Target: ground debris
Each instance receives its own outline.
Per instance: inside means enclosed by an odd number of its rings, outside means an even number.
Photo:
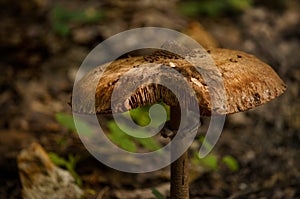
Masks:
[[[71,174],[66,171],[55,166],[51,161],[49,157],[40,144],[34,143],[27,148],[22,150],[18,156],[18,165],[22,186],[22,194],[24,199],[66,199],[64,198],[73,199],[79,199],[83,195],[83,191],[75,184],[75,181]]]
[[[134,191],[122,190],[116,190],[115,193],[116,198],[129,199],[137,199],[141,198],[146,199],[155,199],[155,197],[153,194],[151,189],[149,188],[147,189],[135,189]],[[167,195],[170,189],[170,187],[169,183],[165,183],[160,185],[155,188],[157,190],[162,194],[165,196],[166,195]]]

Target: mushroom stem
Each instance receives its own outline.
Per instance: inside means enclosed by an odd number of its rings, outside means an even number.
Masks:
[[[171,199],[189,199],[189,192],[188,171],[188,151],[185,151],[178,159],[171,164],[171,192],[170,190]],[[181,118],[180,113],[180,107],[178,106],[171,106],[170,113],[170,129],[174,131],[178,130]],[[180,143],[174,143],[174,139],[172,145],[173,145],[172,149],[171,156],[172,156],[177,153],[175,152],[181,149],[177,148],[183,145]]]
[[[171,199],[189,199],[189,193],[188,174],[188,153],[186,150],[182,156],[171,164]]]

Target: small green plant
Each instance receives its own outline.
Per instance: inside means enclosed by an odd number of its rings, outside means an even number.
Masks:
[[[221,160],[219,160],[217,156],[213,154],[209,154],[205,157],[204,158],[200,158],[198,152],[195,152],[193,157],[192,159],[192,163],[194,163],[196,165],[201,164],[205,166],[210,169],[215,170],[219,170],[221,164],[226,164],[224,165],[232,171],[236,171],[239,170],[239,165],[236,159],[233,157],[229,155],[227,155],[221,158]],[[198,140],[199,140],[199,142],[203,144],[205,148],[210,149],[211,149],[212,146],[207,142],[204,140],[204,136],[200,136]]]
[[[68,159],[67,160],[61,157],[58,154],[51,152],[48,154],[51,160],[55,165],[66,168],[74,178],[77,185],[82,186],[82,181],[78,174],[77,174],[75,170],[76,166],[76,165],[80,159],[80,156],[76,155],[75,156],[71,154],[68,155]]]
[[[200,158],[198,153],[196,151],[192,159],[192,163],[196,165],[200,165],[199,164],[203,165],[208,168],[214,170],[219,170],[221,165],[223,164],[232,171],[234,172],[239,170],[239,165],[237,161],[234,157],[228,155],[221,158],[221,160],[219,160],[217,156],[213,154],[210,154],[203,158]]]
[[[139,107],[135,109],[131,110],[130,111],[130,115],[133,120],[139,125],[141,126],[145,126],[149,124],[150,123],[149,110],[151,106],[142,106],[144,107]],[[163,102],[159,104],[162,105],[164,107],[167,114],[167,121],[171,120],[170,119],[170,107],[164,103]],[[162,122],[160,121],[156,121],[155,125],[158,125]],[[155,119],[154,117],[153,119]]]
[[[151,151],[155,151],[161,148],[161,144],[152,137],[146,138],[139,138],[133,137],[127,134],[120,129],[124,129],[127,131],[135,132],[137,134],[144,135],[148,132],[139,131],[138,133],[135,129],[130,129],[127,125],[118,124],[122,126],[120,128],[114,120],[112,120],[107,123],[107,125],[109,132],[107,135],[110,140],[121,148],[128,151],[133,152],[137,152],[137,146],[140,145],[146,149]],[[56,121],[58,121],[62,126],[66,127],[69,131],[82,133],[86,136],[92,135],[93,132],[90,126],[85,123],[84,121],[76,120],[76,127],[72,115],[64,113],[57,113],[55,116]],[[144,106],[146,107],[137,108],[130,111],[130,116],[134,121],[136,123],[141,126],[145,126],[149,124],[150,120],[149,113],[150,106]],[[154,121],[154,125],[160,125],[162,121]],[[167,106],[163,104],[168,114],[169,111]],[[62,143],[64,142],[62,139],[58,141]]]
[[[131,152],[135,152],[136,150],[136,144],[132,141],[130,136],[123,132],[119,127],[114,121],[109,121],[108,123],[108,127],[110,132],[108,135],[109,139],[114,143],[116,144],[123,149]]]
[[[83,121],[77,119],[76,122],[76,127],[72,115],[64,113],[57,113],[55,116],[56,121],[59,122],[59,123],[70,131],[75,132],[79,131],[80,133],[84,133],[85,137],[86,136],[92,135],[92,130],[90,126],[88,125]]]
[[[222,162],[225,163],[226,166],[232,171],[238,171],[239,169],[239,165],[237,161],[234,157],[228,155],[222,158]]]
[[[238,13],[245,10],[253,5],[252,0],[205,0],[197,1],[193,0],[191,1],[186,1],[181,4],[180,9],[183,14],[194,17],[201,15],[205,15],[211,17],[218,17],[223,15],[227,13]]]
[[[142,131],[136,132],[136,130],[134,129],[129,129],[131,128],[125,125],[127,124],[118,124],[122,126],[119,127],[114,120],[108,122],[108,127],[110,132],[108,136],[112,142],[113,142],[125,150],[132,152],[136,152],[137,150],[137,145],[140,145],[151,151],[153,151],[157,150],[161,148],[161,144],[151,137],[145,138],[141,138],[133,137],[127,134],[123,131],[120,129],[125,129],[127,133],[128,132],[133,132],[140,135],[146,135],[147,131]],[[132,110],[129,112],[130,116],[135,123],[141,126],[147,126],[150,122],[149,112],[150,106],[143,106],[145,107],[140,107]],[[167,113],[167,120],[169,120],[169,107],[166,105],[162,103],[161,105],[163,105]],[[154,125],[158,126],[162,124],[162,121],[153,121]],[[153,119],[155,120],[155,116]]]
[[[200,158],[198,153],[196,152],[192,155],[194,155],[192,159],[192,163],[196,165],[199,165],[200,164],[213,170],[218,170],[219,168],[218,164],[218,160],[216,156],[211,154],[210,154],[203,158],[202,159]]]
[[[74,178],[76,183],[80,186],[82,186],[82,181],[78,174],[75,172],[76,165],[80,159],[80,155],[74,155],[70,154],[68,155],[68,159],[65,159],[57,154],[53,152],[48,154],[53,163],[58,166],[66,168],[71,174]],[[64,113],[57,113],[55,116],[56,121],[66,128],[71,132],[75,132],[78,130],[76,129],[81,129],[80,132],[84,132],[86,136],[87,135],[91,135],[92,133],[92,129],[85,122],[78,120],[77,119],[76,126],[75,125],[72,115]],[[66,141],[64,137],[59,140],[58,139],[58,144],[62,144]]]
[[[160,193],[157,189],[153,188],[152,189],[152,193],[156,198],[157,199],[165,199],[165,198],[162,193]]]
[[[104,18],[104,14],[103,11],[97,10],[94,8],[90,7],[83,10],[69,10],[64,8],[60,6],[55,6],[52,11],[51,14],[52,23],[52,27],[55,32],[61,36],[65,36],[69,35],[70,31],[70,25],[71,23],[75,23],[80,25],[85,24],[90,24],[95,23],[99,21]]]

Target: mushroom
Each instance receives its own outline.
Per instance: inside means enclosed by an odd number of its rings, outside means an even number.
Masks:
[[[205,60],[200,60],[199,67],[205,73],[199,74],[192,64],[179,55],[163,50],[159,50],[148,56],[131,57],[108,63],[105,72],[102,65],[87,73],[76,85],[76,90],[80,93],[80,97],[73,99],[73,112],[79,113],[98,114],[102,114],[111,113],[112,95],[117,83],[125,73],[132,69],[140,73],[147,73],[147,70],[155,70],[160,67],[168,67],[177,71],[186,81],[188,85],[195,93],[197,100],[197,105],[201,112],[201,116],[210,116],[212,112],[221,115],[230,114],[250,109],[265,103],[279,96],[285,91],[286,87],[284,83],[271,67],[261,61],[254,56],[243,52],[225,49],[215,49],[206,50],[213,60],[220,74],[216,75],[217,71],[211,70],[210,66],[206,64]],[[178,130],[180,121],[180,114],[183,114],[175,95],[169,90],[163,86],[152,82],[151,84],[143,85],[132,92],[129,96],[125,96],[126,99],[124,103],[118,103],[114,110],[118,112],[122,112],[142,106],[147,105],[151,105],[162,101],[171,107],[169,129],[175,133]],[[189,198],[188,172],[188,153],[185,151],[178,159],[171,164],[171,198],[184,199]],[[222,79],[225,88],[225,92],[218,96],[218,87],[209,90],[203,75],[214,76]],[[222,103],[212,106],[211,99],[211,94],[212,90],[217,99],[225,101],[225,107]],[[178,90],[185,90],[184,85],[178,84]],[[172,79],[175,85],[178,79],[174,76]],[[186,91],[182,95],[189,95],[191,91]],[[128,74],[134,78],[135,73]],[[129,78],[127,83],[132,84],[136,83],[130,82]],[[197,54],[196,48],[193,52]],[[178,143],[174,146],[181,146]],[[95,88],[96,84],[96,90],[90,90]],[[185,103],[194,103],[188,101]],[[185,99],[190,100],[187,96]],[[174,134],[169,137],[173,138]]]

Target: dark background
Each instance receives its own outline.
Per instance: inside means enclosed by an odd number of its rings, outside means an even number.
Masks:
[[[20,150],[35,141],[43,145],[47,151],[53,151],[63,156],[70,154],[79,154],[85,158],[77,164],[77,171],[83,181],[83,189],[95,191],[87,194],[86,198],[96,198],[99,191],[108,190],[102,198],[135,198],[139,191],[145,191],[142,198],[151,198],[151,187],[165,186],[168,181],[168,168],[152,173],[139,175],[122,173],[105,167],[88,155],[75,133],[71,133],[54,119],[57,112],[72,113],[67,103],[71,95],[74,78],[81,63],[90,50],[105,39],[119,32],[136,27],[153,26],[165,27],[184,32],[191,21],[199,21],[217,41],[221,47],[245,51],[255,55],[273,67],[288,86],[288,90],[280,97],[267,104],[249,111],[228,116],[223,133],[212,153],[217,157],[229,155],[237,160],[240,169],[232,171],[220,163],[220,169],[215,171],[198,164],[191,175],[196,176],[191,185],[191,198],[300,198],[300,102],[299,98],[300,66],[300,8],[299,1],[294,0],[288,1],[279,0],[273,1],[238,1],[242,4],[234,4],[235,1],[224,1],[220,4],[216,1],[146,1],[106,1],[66,0],[58,1],[42,0],[14,1],[1,0],[0,29],[0,67],[1,71],[0,82],[0,198],[20,198],[21,189],[16,162],[16,157]]]

